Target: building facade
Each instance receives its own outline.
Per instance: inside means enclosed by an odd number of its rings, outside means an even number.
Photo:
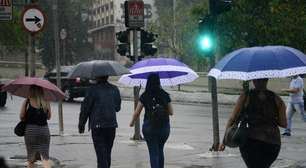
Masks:
[[[90,26],[88,33],[89,33],[93,43],[98,59],[113,60],[121,61],[126,59],[120,55],[116,52],[117,45],[116,38],[116,32],[120,31],[125,30],[124,17],[124,0],[91,0],[91,6],[89,10],[89,14]],[[153,14],[155,10],[154,5],[154,0],[144,0],[145,6],[145,22],[147,22],[154,18]]]

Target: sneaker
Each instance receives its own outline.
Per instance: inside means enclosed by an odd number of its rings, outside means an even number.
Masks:
[[[281,135],[286,136],[291,136],[291,133],[287,132],[285,132]]]

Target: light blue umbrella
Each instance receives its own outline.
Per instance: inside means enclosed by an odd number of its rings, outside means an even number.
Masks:
[[[209,71],[208,76],[212,76],[218,79],[228,79],[249,80],[265,78],[281,78],[295,75],[306,74],[306,55],[300,51],[296,49],[290,47],[282,46],[265,46],[263,47],[258,47],[244,48],[236,50],[228,54],[222,59]]]

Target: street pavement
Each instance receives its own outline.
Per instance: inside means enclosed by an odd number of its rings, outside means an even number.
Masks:
[[[174,103],[174,115],[171,119],[171,133],[165,148],[165,168],[244,168],[245,166],[241,158],[237,148],[232,149],[228,148],[223,152],[210,152],[209,149],[213,143],[212,132],[211,95],[205,88],[187,87],[181,87],[182,91],[177,91],[177,88],[167,88]],[[65,132],[64,136],[58,136],[58,126],[57,103],[52,103],[53,114],[49,124],[50,129],[52,134],[50,151],[51,163],[53,167],[74,168],[96,168],[96,159],[90,133],[78,134],[77,127],[77,123],[81,99],[77,99],[74,103],[63,103],[64,117],[64,128]],[[149,168],[149,158],[147,148],[145,142],[141,141],[133,141],[129,138],[133,136],[134,128],[127,127],[132,115],[133,104],[131,100],[133,93],[131,88],[120,86],[121,94],[124,100],[122,104],[122,110],[117,114],[119,124],[113,150],[112,159],[112,168]],[[14,96],[8,99],[6,107],[0,109],[0,156],[3,156],[11,166],[17,168],[24,167],[26,152],[23,138],[17,137],[13,134],[13,129],[18,120],[18,115],[21,103],[23,99]],[[306,168],[306,123],[302,122],[299,115],[295,115],[293,120],[293,135],[290,137],[282,137],[282,146],[280,154],[272,168]],[[222,137],[224,132],[224,126],[228,116],[238,96],[234,95],[218,94],[219,108],[220,137]],[[36,163],[41,168],[41,162]],[[288,97],[283,97],[286,102]]]

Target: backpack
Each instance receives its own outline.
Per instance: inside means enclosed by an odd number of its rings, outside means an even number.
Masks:
[[[161,126],[168,121],[169,117],[168,113],[167,112],[167,106],[163,105],[156,97],[153,97],[152,100],[152,105],[149,111],[149,120],[151,124],[151,125],[156,127]]]

